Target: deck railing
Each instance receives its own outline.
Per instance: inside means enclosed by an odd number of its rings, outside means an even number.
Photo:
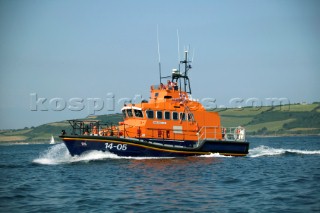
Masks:
[[[101,130],[108,131],[115,131],[116,127],[115,124],[102,122],[98,120],[68,120],[69,124],[71,125],[72,129],[70,134],[73,135],[86,135],[97,136],[101,136],[103,135],[101,131]],[[66,134],[65,130],[63,130],[62,134]]]
[[[209,126],[203,126],[198,132],[198,146],[200,146],[204,140],[218,140],[231,141],[235,141],[244,142],[245,140],[245,128],[243,127],[227,127]]]

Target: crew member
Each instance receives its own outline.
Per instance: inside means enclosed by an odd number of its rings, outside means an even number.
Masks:
[[[170,80],[167,80],[167,86],[169,90],[172,89],[172,84]]]
[[[93,135],[97,136],[98,134],[98,130],[96,126],[94,126],[92,132]]]
[[[222,138],[224,139],[225,138],[226,128],[222,128]]]

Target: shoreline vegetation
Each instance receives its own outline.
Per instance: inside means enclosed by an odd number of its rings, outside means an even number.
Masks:
[[[271,106],[253,107],[208,109],[208,111],[212,111],[219,112],[221,119],[221,126],[232,127],[242,126],[246,128],[246,137],[272,137],[295,136],[320,136],[320,102],[315,102],[311,104],[296,104]],[[36,127],[27,127],[20,129],[0,130],[0,143],[49,143],[52,134],[58,143],[61,130],[71,131],[71,127],[67,121],[61,121],[44,124]],[[118,113],[114,114],[89,116],[80,120],[88,120],[92,119],[115,124],[122,120],[122,114]]]

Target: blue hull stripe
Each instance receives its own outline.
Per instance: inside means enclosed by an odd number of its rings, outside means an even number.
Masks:
[[[115,140],[112,138],[100,138],[78,137],[69,137],[61,137],[64,141],[69,151],[73,155],[78,155],[86,151],[94,150],[103,151],[108,151],[112,153],[116,154],[120,156],[143,156],[150,157],[148,156],[163,157],[188,156],[203,155],[207,155],[213,153],[218,153],[223,155],[240,156],[245,156],[248,152],[248,143],[240,143],[238,142],[234,143],[217,141],[213,142],[207,142],[202,146],[198,148],[182,147],[173,147],[163,146],[155,144],[140,144],[144,142],[138,141],[130,141],[130,139],[123,139]],[[125,150],[118,149],[116,146],[111,145],[111,148],[106,147],[107,143],[122,144],[128,145]]]
[[[64,140],[81,141],[89,141],[98,142],[102,142],[106,143],[107,142],[111,142],[121,144],[129,144],[133,146],[142,147],[148,149],[149,149],[166,152],[182,153],[189,154],[210,154],[210,152],[206,152],[200,151],[201,152],[191,151],[185,151],[173,150],[166,148],[167,149],[155,147],[143,145],[142,144],[138,144],[131,142],[126,142],[110,140],[92,139],[82,139],[68,138],[64,138]]]

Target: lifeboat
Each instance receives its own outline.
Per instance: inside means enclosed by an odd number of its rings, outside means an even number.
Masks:
[[[181,157],[203,155],[208,155],[212,153],[217,153],[228,156],[244,156],[248,154],[249,144],[246,140],[244,128],[240,126],[236,127],[225,127],[221,126],[219,114],[217,112],[207,111],[200,102],[191,98],[191,87],[188,72],[191,68],[190,61],[188,61],[188,52],[185,50],[185,59],[180,62],[179,69],[174,69],[165,83],[162,83],[162,79],[166,77],[160,77],[160,84],[156,85],[151,85],[150,90],[151,95],[148,101],[144,100],[140,103],[130,104],[125,104],[122,108],[123,120],[116,125],[113,125],[95,120],[68,120],[73,130],[69,133],[63,130],[60,136],[72,156],[77,155],[94,150],[113,153],[119,156],[146,157]],[[184,67],[184,72],[180,72],[180,66]]]

